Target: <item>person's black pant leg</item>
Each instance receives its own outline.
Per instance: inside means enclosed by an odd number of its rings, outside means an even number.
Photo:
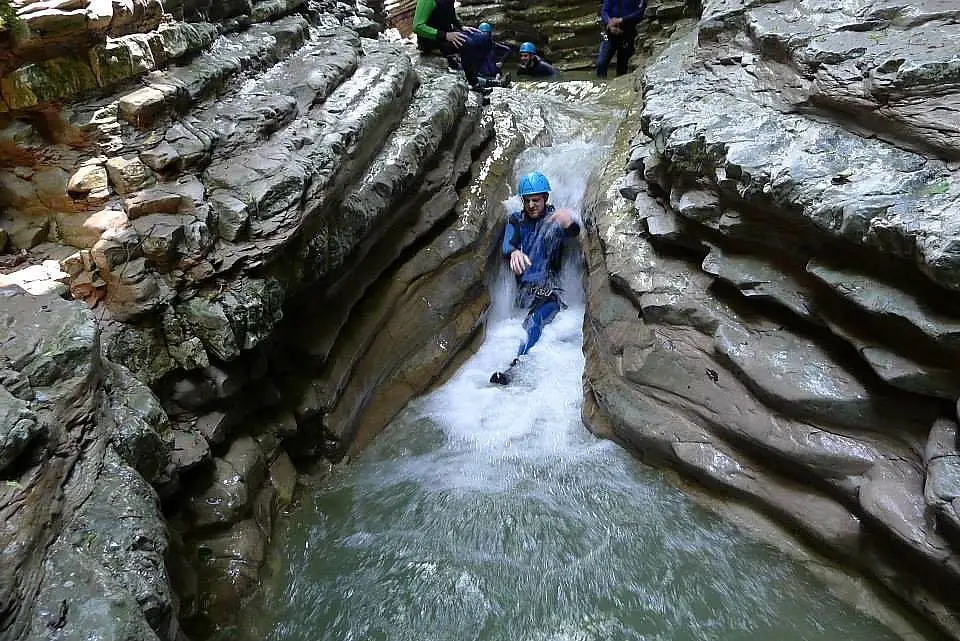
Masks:
[[[468,40],[468,42],[461,48],[460,53],[461,62],[464,73],[469,84],[474,87],[477,83],[478,77],[480,67],[490,50],[488,41],[478,44],[472,40]]]
[[[617,47],[617,63],[616,67],[617,75],[620,76],[627,73],[629,61],[635,51],[636,31],[628,31],[621,36],[618,40]]]

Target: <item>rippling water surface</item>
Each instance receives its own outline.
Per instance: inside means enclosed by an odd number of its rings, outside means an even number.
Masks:
[[[581,423],[582,323],[584,309],[577,265],[565,273],[569,305],[545,331],[515,383],[504,388],[489,385],[489,374],[509,362],[522,338],[521,317],[510,310],[510,280],[499,279],[483,346],[448,383],[428,396],[413,402],[359,458],[330,477],[279,524],[278,553],[261,600],[252,610],[256,637],[275,641],[428,640],[564,641],[569,640],[877,640],[897,638],[888,629],[831,596],[809,572],[770,547],[754,542],[702,509],[613,444],[593,438]],[[542,169],[554,184],[553,202],[577,208],[588,176],[605,151],[601,142],[575,139],[524,155],[516,170]]]

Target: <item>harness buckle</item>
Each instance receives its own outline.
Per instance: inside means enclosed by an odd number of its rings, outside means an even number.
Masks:
[[[548,285],[539,285],[534,287],[532,291],[534,296],[538,298],[549,298],[553,294],[554,288]]]

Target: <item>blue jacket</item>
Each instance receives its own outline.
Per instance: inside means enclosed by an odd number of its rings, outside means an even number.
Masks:
[[[564,239],[578,235],[581,227],[575,222],[565,229],[551,220],[555,207],[548,204],[543,215],[536,219],[529,218],[521,211],[514,212],[508,217],[502,245],[502,255],[508,257],[516,248],[522,251],[531,259],[531,266],[517,278],[519,284],[544,284],[558,279],[561,267],[563,244]]]
[[[503,62],[511,54],[512,50],[509,46],[494,41],[492,53],[487,57],[481,66],[479,73],[486,76],[493,77],[497,76],[501,71],[497,64]]]
[[[511,50],[509,46],[494,42],[489,34],[479,31],[469,33],[467,40],[461,48],[461,60],[479,75],[492,78],[497,76],[500,72],[497,63],[503,60],[510,54]]]
[[[637,24],[643,16],[646,6],[646,0],[603,0],[600,16],[604,25],[607,25],[610,19],[616,17],[623,18],[624,25],[628,28],[635,28]]]

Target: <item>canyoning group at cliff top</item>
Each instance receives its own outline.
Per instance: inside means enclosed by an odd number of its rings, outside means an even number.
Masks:
[[[511,73],[503,71],[504,63],[514,49],[493,39],[493,26],[488,22],[482,22],[476,27],[464,25],[457,15],[454,0],[417,0],[413,26],[419,50],[424,54],[438,53],[447,57],[451,68],[462,69],[471,89],[488,94],[492,87],[503,87],[511,84]],[[617,76],[627,73],[629,60],[634,53],[638,22],[643,18],[647,0],[603,0],[598,12],[598,18],[602,25],[600,42],[595,67],[596,77],[605,78],[615,55]],[[516,74],[537,78],[558,78],[559,71],[539,53],[536,44],[528,41],[518,46],[519,59]]]

